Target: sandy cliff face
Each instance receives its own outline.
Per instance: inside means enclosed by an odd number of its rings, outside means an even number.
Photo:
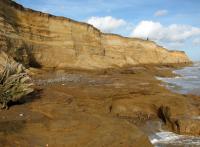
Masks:
[[[188,58],[184,52],[175,52],[169,51],[155,44],[154,42],[141,40],[142,39],[127,38],[116,35],[108,34],[102,34],[99,30],[88,24],[78,22],[62,17],[58,17],[24,8],[22,6],[8,0],[0,0],[0,48],[5,51],[13,55],[18,60],[34,66],[51,67],[63,68],[67,67],[72,68],[87,68],[91,69],[100,68],[117,67],[127,65],[131,65],[151,63],[176,63],[189,62]]]

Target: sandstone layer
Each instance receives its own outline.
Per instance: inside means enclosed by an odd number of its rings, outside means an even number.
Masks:
[[[104,34],[91,25],[79,22],[63,17],[59,17],[25,8],[22,6],[10,0],[0,0],[0,49],[5,51],[12,55],[14,58],[31,66],[61,68],[74,68],[95,69],[100,68],[121,67],[127,65],[150,64],[186,63],[190,61],[184,52],[176,51],[170,51],[162,47],[151,41],[148,41],[135,38],[128,38],[112,34]]]

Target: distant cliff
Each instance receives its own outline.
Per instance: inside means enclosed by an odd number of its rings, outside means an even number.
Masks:
[[[126,65],[149,64],[153,63],[157,64],[164,63],[180,63],[191,62],[184,52],[174,51],[169,51],[157,45],[153,42],[134,38],[128,38],[112,34],[105,34],[91,25],[79,22],[63,17],[59,17],[25,8],[18,4],[9,0],[0,0],[0,49],[5,51],[10,54],[16,59],[32,66],[64,68],[81,68],[94,69],[99,68],[120,67]]]

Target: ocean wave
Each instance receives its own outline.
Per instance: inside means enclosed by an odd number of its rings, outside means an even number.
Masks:
[[[184,79],[196,79],[200,78],[200,77],[192,75],[190,76],[186,76],[180,78]]]

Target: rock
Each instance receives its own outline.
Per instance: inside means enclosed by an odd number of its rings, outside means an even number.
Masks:
[[[175,119],[172,119],[171,116],[171,111],[170,107],[166,106],[162,106],[164,105],[160,106],[158,109],[158,113],[157,111],[158,115],[158,117],[165,123],[163,124],[167,126],[164,127],[168,127],[173,131],[179,133],[180,133],[180,127],[179,120]]]
[[[125,119],[125,117],[141,119],[142,121],[142,119],[147,120],[151,118],[149,117],[155,116],[154,109],[153,105],[151,104],[139,103],[135,102],[135,100],[133,99],[118,99],[120,100],[116,100],[112,103],[112,107],[111,112],[116,115],[123,118],[124,117]]]
[[[171,118],[167,123],[163,125],[163,129],[168,130],[170,130],[176,133],[181,134],[188,135],[199,136],[200,134],[200,120],[196,119],[188,118],[180,118],[176,117],[178,118]]]
[[[121,119],[100,113],[88,112],[83,112],[81,106],[77,104],[77,100],[74,102],[69,104],[64,101],[69,97],[66,91],[66,87],[65,87],[57,85],[54,87],[50,86],[48,89],[44,89],[44,93],[41,94],[42,98],[37,101],[28,104],[27,103],[28,107],[22,106],[13,108],[13,109],[4,113],[9,117],[5,120],[0,120],[0,125],[2,126],[0,130],[0,146],[24,146],[44,146],[47,144],[50,146],[81,146],[94,147],[99,146],[128,147],[130,146],[139,147],[143,146],[148,147],[152,147],[152,146],[147,136],[137,127],[133,124]],[[26,111],[26,117],[17,118],[11,116],[17,116],[14,114],[19,114],[19,112],[23,112]],[[92,101],[93,106],[95,101]],[[63,93],[60,92],[63,90]]]
[[[198,119],[187,118],[183,119],[179,119],[178,121],[180,128],[180,133],[183,134],[195,135],[197,135],[195,136],[200,135],[200,120]]]
[[[171,114],[170,107],[166,106],[162,106],[158,108],[158,116],[166,125],[169,121],[171,124]]]
[[[158,117],[163,121],[166,128],[167,129],[169,129],[177,133],[182,134],[196,135],[196,136],[200,135],[200,120],[198,118],[196,119],[192,117],[171,117],[171,111],[170,107],[166,106],[160,106],[158,110]]]
[[[135,38],[128,38],[117,35],[103,33],[91,25],[75,21],[68,18],[59,17],[25,8],[22,6],[10,0],[0,0],[0,48],[13,56],[17,60],[33,67],[67,68],[76,68],[93,69],[102,68],[119,67],[127,65],[148,64],[154,63],[158,64],[171,63],[186,63],[190,61],[184,52],[176,51],[169,51],[153,42]]]

